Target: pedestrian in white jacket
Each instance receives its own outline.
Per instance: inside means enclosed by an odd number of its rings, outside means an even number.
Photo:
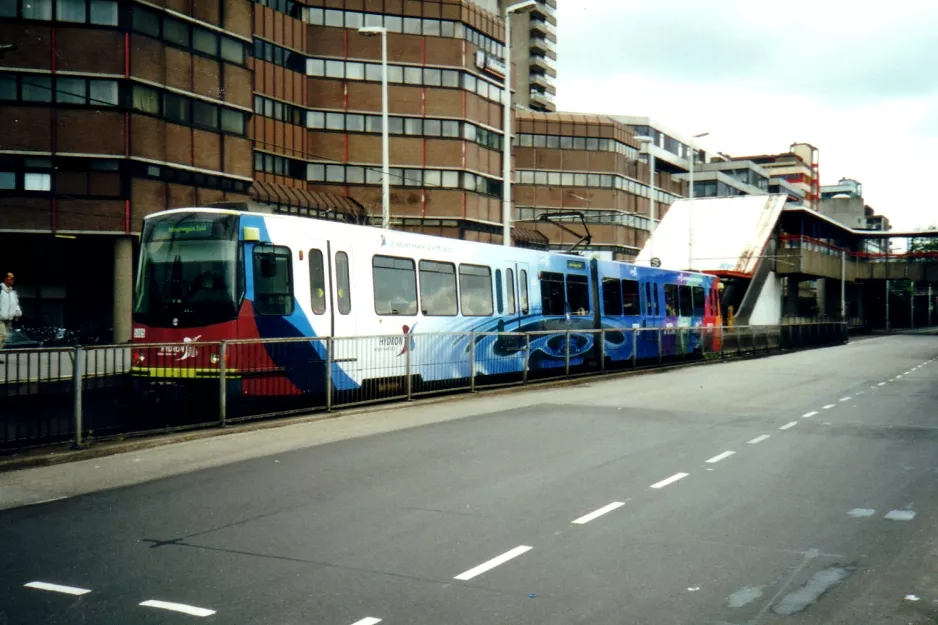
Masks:
[[[22,316],[22,311],[19,304],[18,297],[13,288],[15,278],[13,273],[7,273],[0,287],[0,349],[8,338],[12,322]]]

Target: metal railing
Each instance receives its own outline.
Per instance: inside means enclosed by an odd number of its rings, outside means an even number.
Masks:
[[[480,390],[625,370],[636,370],[699,360],[719,360],[841,343],[847,341],[848,324],[834,322],[769,326],[632,328],[593,330],[563,329],[524,333],[452,333],[323,338],[302,338],[16,350],[0,352],[0,451],[68,442],[79,448],[93,439],[214,426],[277,416],[333,410],[338,407],[407,400],[426,395]]]

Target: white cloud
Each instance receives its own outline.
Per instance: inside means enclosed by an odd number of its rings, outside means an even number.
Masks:
[[[751,0],[634,2],[630,0],[585,0],[558,3],[558,105],[561,110],[653,117],[687,135],[710,130],[702,144],[705,149],[737,155],[783,152],[794,142],[808,142],[819,148],[822,184],[832,184],[844,176],[862,181],[867,202],[902,229],[938,223],[938,212],[929,204],[927,182],[938,165],[938,75],[931,68],[938,55],[938,39],[929,31],[938,20],[938,3],[895,0],[883,11],[867,10],[857,3],[825,2],[756,3]],[[756,34],[763,46],[744,54]],[[648,43],[648,55],[633,47],[636,41]],[[641,26],[643,33],[632,33],[629,28]]]

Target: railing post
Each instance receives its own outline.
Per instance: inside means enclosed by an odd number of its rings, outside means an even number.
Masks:
[[[639,330],[635,326],[632,329],[632,365],[633,369],[637,368],[637,338]]]
[[[406,380],[406,397],[407,401],[412,401],[412,359],[409,336],[405,336],[405,358]]]
[[[326,411],[331,412],[333,408],[333,390],[332,371],[334,359],[333,348],[334,340],[332,337],[328,337],[325,342],[326,357],[325,360],[325,381],[326,403]]]
[[[660,327],[656,329],[657,353],[657,361],[659,365],[663,363],[662,342],[662,334],[664,329]]]
[[[475,365],[475,347],[476,343],[475,339],[476,335],[474,331],[470,335],[469,351],[470,355],[470,388],[471,392],[476,392]]]
[[[686,337],[686,328],[678,328],[679,338],[680,336],[680,341],[681,359],[686,361],[687,349],[687,345],[689,341],[689,337]]]
[[[735,326],[735,330],[737,349],[737,356],[741,356],[742,354],[741,338],[740,334],[740,330],[739,326]]]
[[[565,334],[565,376],[569,376],[570,372],[570,331],[566,329]]]
[[[73,377],[73,417],[74,439],[72,449],[80,449],[83,445],[83,422],[82,405],[84,351],[81,346],[76,346],[74,352]]]
[[[525,332],[525,349],[524,360],[523,375],[522,384],[527,384],[528,380],[529,369],[530,355],[530,334]]]
[[[605,373],[606,367],[606,360],[605,337],[605,329],[601,328],[599,337],[600,339],[600,371]]]
[[[221,341],[219,347],[219,415],[220,427],[226,427],[227,411],[227,341]]]

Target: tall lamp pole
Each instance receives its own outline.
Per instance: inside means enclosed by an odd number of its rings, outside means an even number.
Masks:
[[[654,141],[653,137],[644,135],[634,137],[642,145],[642,150],[647,154],[649,171],[649,215],[651,222],[651,227],[649,237],[649,257],[650,261],[654,258],[653,247],[653,234],[656,227],[657,219],[657,215],[655,199],[655,184],[654,180],[655,174],[655,157],[652,148]]]
[[[538,3],[534,0],[526,0],[506,7],[504,12],[505,32],[505,59],[503,117],[503,205],[502,209],[503,231],[503,245],[510,247],[512,222],[511,207],[512,194],[511,179],[512,133],[511,125],[512,105],[511,70],[511,33],[510,18],[512,14],[527,12],[535,8]]]
[[[690,144],[689,189],[688,222],[688,270],[693,270],[692,262],[693,260],[693,202],[695,197],[694,178],[696,155],[697,150],[693,140],[708,136],[710,132],[704,132],[692,136]]]
[[[390,196],[389,192],[390,170],[389,147],[389,113],[387,47],[387,29],[379,26],[361,27],[358,32],[367,36],[375,36],[380,35],[382,50],[382,185],[382,229],[388,229],[390,221]]]

